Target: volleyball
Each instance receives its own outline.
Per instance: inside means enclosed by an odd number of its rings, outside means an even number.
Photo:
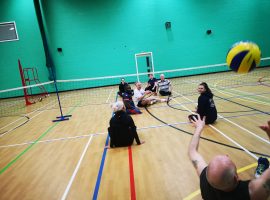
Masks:
[[[247,73],[251,71],[260,64],[261,52],[257,44],[254,43],[249,41],[240,41],[242,42],[235,43],[229,50],[227,56],[226,61],[230,69],[239,73]]]

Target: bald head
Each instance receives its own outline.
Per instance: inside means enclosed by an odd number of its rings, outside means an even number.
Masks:
[[[231,161],[229,157],[225,155],[218,155],[213,158],[210,162],[207,169],[207,178],[209,183],[215,188],[224,191],[230,191],[234,189],[237,185],[238,181],[238,178],[235,164]]]

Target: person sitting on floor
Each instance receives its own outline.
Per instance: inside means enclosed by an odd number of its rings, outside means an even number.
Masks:
[[[120,84],[119,83],[119,88],[118,95],[122,97],[123,93],[124,93],[126,88],[128,85],[127,81],[126,83],[125,80],[126,79],[122,78]]]
[[[132,118],[132,117],[125,112],[125,107],[123,103],[123,102],[118,101],[113,104],[112,107],[114,114],[110,121],[110,126],[108,129],[109,134],[110,138],[110,146],[111,148],[116,147],[124,147],[132,145],[135,138],[137,144],[139,145],[145,143],[140,141],[139,137],[136,130],[136,127]]]
[[[205,115],[202,120],[198,113],[196,117],[192,117],[192,121],[195,126],[195,130],[189,145],[188,152],[189,157],[198,175],[200,180],[200,184],[201,194],[202,198],[206,200],[221,200],[225,199],[236,200],[265,200],[269,199],[270,195],[270,175],[269,162],[266,158],[257,160],[259,165],[264,163],[260,163],[263,159],[267,166],[263,168],[264,170],[259,178],[248,180],[241,180],[238,175],[235,163],[230,159],[228,155],[217,155],[207,164],[202,155],[198,152],[199,146],[200,137],[202,132],[205,125]],[[267,126],[260,126],[267,134]]]
[[[198,99],[198,104],[196,112],[200,115],[201,118],[206,117],[206,121],[205,119],[206,124],[212,124],[216,121],[217,117],[217,110],[214,102],[213,97],[214,96],[212,92],[208,86],[207,83],[203,82],[201,83],[200,83],[198,87],[198,91],[200,94],[199,98]],[[192,115],[190,115],[189,118],[189,120]]]
[[[154,93],[148,90],[149,91],[145,91],[142,87],[140,82],[137,82],[135,85],[136,87],[134,91],[134,95],[135,101],[136,102],[138,107],[145,107],[149,105],[151,105],[157,102],[167,102],[167,99],[161,99],[157,97],[154,97],[152,96]]]
[[[162,96],[170,96],[171,94],[172,88],[171,83],[167,78],[166,80],[164,74],[161,74],[160,76],[160,80],[157,82],[156,93],[160,92],[158,93]]]
[[[157,79],[152,75],[154,74],[149,74],[149,78],[147,88],[146,86],[145,91],[149,90],[153,92],[156,92],[156,87]]]
[[[139,114],[143,113],[139,110],[140,109],[136,107],[133,101],[132,97],[134,94],[134,92],[129,85],[126,87],[126,91],[125,91],[122,96],[124,105],[126,108],[127,115],[128,114]]]

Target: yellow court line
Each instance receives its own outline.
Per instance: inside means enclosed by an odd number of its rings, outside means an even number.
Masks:
[[[252,164],[251,164],[239,169],[238,171],[237,169],[237,173],[241,173],[249,169],[253,168],[257,166],[257,162]],[[190,200],[194,198],[195,197],[200,194],[200,190],[200,189],[193,192],[189,195],[182,200]]]

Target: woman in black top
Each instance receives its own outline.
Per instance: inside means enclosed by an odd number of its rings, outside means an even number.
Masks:
[[[204,115],[205,117],[206,115],[206,119],[205,123],[207,124],[211,124],[214,123],[217,118],[217,112],[214,101],[213,100],[213,96],[214,96],[207,84],[208,83],[202,82],[198,87],[198,91],[200,94],[199,98],[198,99],[197,113],[199,114],[202,119]],[[190,116],[189,117],[190,119]]]
[[[123,147],[132,145],[134,140],[134,138],[139,146],[141,143],[136,130],[136,127],[132,118],[125,112],[125,108],[123,104],[123,102],[117,102],[113,104],[114,115],[110,121],[110,126],[108,130],[110,137],[110,146],[111,148],[116,147]]]
[[[128,83],[124,81],[126,80],[123,78],[122,77],[120,84],[119,83],[119,88],[118,95],[122,97],[123,94],[126,90],[127,85],[128,87]]]

